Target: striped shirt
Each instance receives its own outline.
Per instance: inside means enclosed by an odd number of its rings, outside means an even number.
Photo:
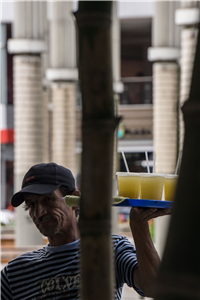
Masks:
[[[48,244],[41,249],[32,252],[26,253],[10,261],[6,267],[2,270],[1,277],[1,300],[31,300],[54,299],[68,299],[72,300],[79,299],[80,275],[79,265],[80,251],[80,240],[65,245],[52,247]],[[119,235],[112,235],[113,244],[115,256],[116,285],[115,294],[115,299],[120,300],[124,282],[129,286],[134,288],[140,295],[144,296],[144,294],[134,286],[133,277],[134,270],[137,266],[136,250],[133,245],[129,242],[127,238]]]

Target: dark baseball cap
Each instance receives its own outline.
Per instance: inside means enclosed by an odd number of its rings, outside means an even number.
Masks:
[[[56,189],[61,186],[65,187],[70,195],[75,189],[75,180],[70,170],[62,166],[55,163],[40,163],[42,164],[37,164],[31,167],[24,177],[22,184],[22,189],[18,192],[14,194],[11,200],[12,207],[16,207],[24,202],[23,194],[26,193],[36,194],[43,195],[48,194],[52,192]]]

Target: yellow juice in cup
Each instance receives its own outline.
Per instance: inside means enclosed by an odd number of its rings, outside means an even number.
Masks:
[[[118,187],[118,195],[132,199],[138,199],[139,195],[140,180],[140,176],[139,173],[133,173],[117,172],[116,175],[117,175]]]
[[[141,174],[140,179],[140,197],[141,199],[156,200],[161,200],[162,198],[163,189],[164,181],[165,177],[164,174],[148,173],[139,173]]]
[[[168,201],[173,201],[175,191],[178,179],[178,175],[173,175],[167,174],[165,178],[164,185],[165,200]]]

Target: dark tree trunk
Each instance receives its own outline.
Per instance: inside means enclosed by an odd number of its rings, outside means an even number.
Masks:
[[[182,109],[185,123],[185,135],[183,151],[182,163],[173,208],[173,212],[172,216],[163,258],[158,278],[158,282],[156,288],[156,300],[200,300],[200,84],[199,80],[200,62],[200,34],[198,39],[189,98],[189,100],[184,104]]]
[[[113,299],[113,287],[114,283],[113,276],[111,235],[111,210],[112,188],[113,148],[114,136],[114,132],[118,122],[114,115],[114,106],[112,84],[111,43],[111,14],[112,2],[106,1],[80,1],[78,10],[75,14],[78,27],[79,57],[79,75],[81,84],[82,100],[82,155],[81,188],[80,217],[79,224],[81,239],[81,300],[108,300]]]

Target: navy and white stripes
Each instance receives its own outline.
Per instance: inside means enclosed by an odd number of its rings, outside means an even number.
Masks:
[[[46,246],[39,250],[24,254],[10,261],[6,267],[2,270],[1,279],[1,300],[29,300],[52,299],[67,299],[72,300],[79,299],[80,273],[79,269],[80,249],[80,239],[72,243],[56,247],[51,247],[47,244]],[[116,292],[115,299],[121,299],[122,288],[124,283],[126,283],[131,287],[135,288],[137,292],[143,296],[143,293],[134,287],[133,278],[134,271],[137,266],[137,260],[134,246],[125,237],[118,235],[112,235],[113,244],[115,256],[116,286]]]

